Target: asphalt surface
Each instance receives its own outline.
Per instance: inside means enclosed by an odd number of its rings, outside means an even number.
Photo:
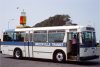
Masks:
[[[14,59],[12,56],[0,54],[0,67],[100,67],[100,58],[98,59],[93,60],[89,61],[79,62],[68,62],[60,63],[56,63],[51,60],[37,59],[29,58],[25,58],[18,60],[19,59]],[[99,54],[100,57],[100,48],[99,48],[97,53]]]

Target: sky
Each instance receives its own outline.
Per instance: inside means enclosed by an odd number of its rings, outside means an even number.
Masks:
[[[24,8],[25,13],[26,11],[27,21],[27,25],[32,26],[39,22],[40,22],[50,17],[58,14],[63,15],[63,14],[66,15],[68,14],[70,16],[73,23],[77,23],[77,24],[85,26],[86,25],[90,25],[94,27],[95,27],[96,30],[97,40],[100,40],[100,0],[0,0],[0,33],[3,31],[1,30],[8,29],[8,22],[9,24],[9,29],[13,29],[17,27],[15,26],[19,26],[19,21],[20,23],[19,19],[21,14],[21,12]]]

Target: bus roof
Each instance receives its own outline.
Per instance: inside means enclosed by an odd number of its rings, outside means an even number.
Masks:
[[[19,28],[6,30],[6,32],[21,31],[25,31],[34,30],[53,30],[66,29],[77,29],[85,27],[89,27],[87,26],[80,26],[76,25],[78,26],[58,26],[46,27],[39,27],[27,28]]]

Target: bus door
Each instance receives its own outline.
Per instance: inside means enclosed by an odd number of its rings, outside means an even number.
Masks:
[[[78,61],[79,57],[79,33],[75,32],[68,32],[67,35],[67,59],[70,61]]]
[[[28,32],[26,32],[25,37],[25,53],[26,57],[33,57],[33,51],[32,53],[33,49],[33,45],[32,38],[32,33]]]

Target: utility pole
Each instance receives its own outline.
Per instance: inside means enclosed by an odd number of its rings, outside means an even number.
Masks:
[[[8,30],[9,28],[10,22],[14,20],[15,19],[10,19],[8,22]]]

